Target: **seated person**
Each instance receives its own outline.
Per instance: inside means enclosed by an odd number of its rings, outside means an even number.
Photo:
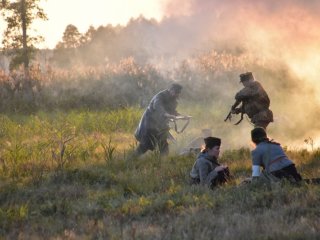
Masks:
[[[227,166],[220,165],[217,160],[219,156],[220,151],[221,139],[214,137],[208,137],[204,139],[205,147],[200,153],[197,158],[190,173],[191,179],[191,184],[197,184],[206,185],[212,188],[216,186],[224,183],[228,181],[229,175],[229,171]]]
[[[251,153],[252,157],[252,180],[260,179],[260,176],[265,177],[269,180],[276,180],[285,178],[292,182],[298,182],[302,180],[301,176],[297,171],[294,163],[288,158],[280,144],[276,142],[270,141],[267,137],[266,130],[260,127],[256,127],[251,132],[251,136],[252,140],[256,147]],[[263,173],[260,172],[260,167],[264,168],[263,169]]]

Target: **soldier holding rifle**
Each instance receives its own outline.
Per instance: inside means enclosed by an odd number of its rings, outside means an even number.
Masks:
[[[182,86],[175,83],[168,88],[158,93],[153,97],[144,113],[136,130],[135,136],[139,144],[135,152],[135,156],[138,157],[143,154],[149,150],[153,151],[158,146],[161,155],[167,155],[169,150],[167,138],[171,136],[169,132],[170,129],[169,124],[170,120],[184,119],[188,119],[188,116],[183,116],[176,111],[177,106],[178,102],[177,101],[182,90]]]
[[[244,114],[247,114],[251,121],[254,125],[254,127],[261,127],[266,129],[270,122],[273,122],[273,113],[269,108],[270,104],[270,100],[267,93],[259,82],[255,80],[251,72],[247,72],[240,75],[240,81],[244,86],[244,88],[238,92],[235,96],[236,101],[232,107],[230,112],[226,118],[225,121],[228,119],[231,119],[231,114],[237,114],[241,113],[241,119],[235,125],[239,124],[242,120]]]

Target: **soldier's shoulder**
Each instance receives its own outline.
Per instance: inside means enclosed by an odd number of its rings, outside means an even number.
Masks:
[[[167,96],[167,91],[165,90],[163,90],[159,92],[154,95],[152,99],[155,100],[153,99],[158,99],[156,100],[164,98]]]
[[[251,84],[252,87],[258,88],[262,88],[263,90],[263,87],[261,83],[257,81],[253,81]]]
[[[198,156],[197,160],[200,165],[206,165],[210,164],[210,161],[207,159],[208,158],[200,153]]]

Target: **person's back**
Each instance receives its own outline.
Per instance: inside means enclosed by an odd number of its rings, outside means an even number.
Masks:
[[[264,177],[269,180],[276,180],[280,179],[285,178],[293,182],[298,182],[303,179],[297,171],[293,162],[288,158],[280,144],[275,142],[270,141],[267,136],[265,129],[260,127],[256,127],[251,132],[251,138],[256,147],[251,153],[252,157],[252,175],[253,179],[259,179]],[[264,171],[260,173],[260,167],[263,167]]]
[[[268,109],[270,105],[270,100],[266,92],[258,81],[251,81],[253,82],[249,82],[247,86],[246,86],[236,94],[235,99],[241,101],[243,101],[244,105],[244,110],[247,115],[251,118],[253,117],[261,111]]]
[[[266,172],[270,173],[279,170],[292,164],[294,163],[289,159],[280,145],[280,144],[273,142],[269,141],[265,141],[258,144],[256,148],[252,151],[252,159],[253,165],[258,165],[263,167]]]

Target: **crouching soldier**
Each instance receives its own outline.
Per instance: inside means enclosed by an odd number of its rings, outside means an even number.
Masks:
[[[159,148],[161,156],[168,154],[169,148],[167,139],[169,136],[169,129],[170,131],[169,123],[170,119],[174,119],[178,116],[181,116],[176,110],[178,104],[178,100],[182,89],[181,85],[175,83],[171,85],[168,89],[162,91],[155,95],[152,99],[144,113],[136,130],[135,136],[139,144],[134,153],[134,157],[138,157],[140,156],[149,150],[154,151],[157,145]]]
[[[205,144],[205,148],[201,151],[196,160],[190,173],[191,179],[191,184],[197,184],[206,185],[212,188],[223,183],[227,182],[230,176],[229,171],[227,166],[218,164],[218,159],[220,152],[221,139],[214,137],[208,137],[204,139]]]
[[[276,181],[283,178],[287,179],[291,182],[300,182],[302,179],[300,174],[298,173],[294,163],[288,158],[280,144],[274,141],[270,141],[268,137],[264,128],[259,127],[255,128],[251,131],[251,136],[252,140],[256,147],[251,153],[252,157],[252,180],[254,181],[260,179],[265,180]],[[262,172],[260,172],[260,167],[264,168]]]
[[[270,122],[273,122],[273,113],[269,108],[270,104],[270,100],[268,95],[260,83],[254,79],[252,72],[248,72],[240,75],[240,81],[244,86],[244,88],[238,92],[235,96],[236,101],[232,108],[232,114],[247,114],[251,121],[255,127],[261,127],[266,129]],[[238,106],[241,104],[240,108]],[[241,119],[244,117],[242,115]]]

